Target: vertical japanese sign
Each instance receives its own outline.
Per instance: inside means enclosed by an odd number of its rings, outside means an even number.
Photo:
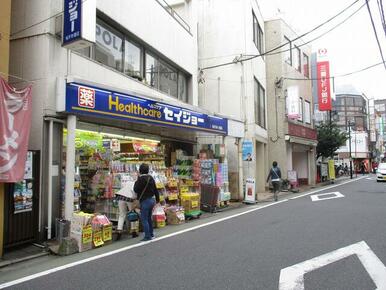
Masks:
[[[82,33],[81,29],[82,27],[81,17],[82,15],[82,0],[64,0],[63,19],[63,32],[62,45],[64,46],[68,44],[77,40],[81,39]]]
[[[289,119],[297,119],[300,117],[300,113],[299,108],[300,110],[299,101],[300,101],[299,96],[299,88],[296,86],[291,86],[287,87],[287,115]]]
[[[327,56],[327,49],[319,49],[317,56],[317,77],[318,97],[319,111],[328,111],[332,109],[331,94],[330,75],[330,71],[329,62]]]
[[[31,91],[31,85],[21,90],[18,90],[10,86],[4,79],[0,78],[0,182],[17,182],[23,180],[25,172],[25,165],[27,154],[29,136],[30,130],[32,106]]]

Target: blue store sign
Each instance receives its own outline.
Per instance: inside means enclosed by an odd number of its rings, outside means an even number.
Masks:
[[[69,83],[66,88],[66,112],[76,114],[80,114],[136,122],[165,126],[198,130],[226,135],[227,133],[227,119],[203,114],[186,109],[154,101],[135,96],[123,94],[74,83]]]
[[[82,0],[64,0],[63,21],[63,32],[62,45],[64,46],[68,44],[77,40],[81,39],[82,35],[81,27],[82,5]]]

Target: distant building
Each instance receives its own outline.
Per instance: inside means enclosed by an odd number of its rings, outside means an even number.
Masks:
[[[374,103],[374,115],[375,131],[376,143],[375,147],[376,155],[377,159],[381,159],[384,158],[386,150],[385,146],[386,142],[386,99],[381,99],[383,100],[375,100]]]
[[[369,148],[370,119],[369,116],[369,101],[365,95],[361,93],[351,85],[338,86],[335,93],[336,98],[333,102],[332,115],[339,128],[343,131],[349,132],[349,123],[351,126],[351,155],[353,159],[354,169],[358,170],[360,162],[364,162],[368,168],[371,156]],[[347,140],[346,145],[341,147],[337,152],[337,157],[340,163],[349,163],[350,151],[349,140]]]

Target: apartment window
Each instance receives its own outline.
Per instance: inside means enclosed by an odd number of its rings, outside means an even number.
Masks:
[[[114,29],[110,27],[106,24],[100,21],[96,25],[96,35],[95,56],[95,60],[101,63],[116,69],[122,72],[123,54],[123,35]]]
[[[124,60],[124,73],[130,76],[139,77],[141,77],[141,48],[135,44],[130,41],[126,40],[125,39]]]
[[[365,103],[363,99],[359,97],[355,97],[357,98],[354,98],[354,102],[355,106],[361,107],[366,105],[365,104]]]
[[[178,81],[177,82],[178,77],[177,70],[176,70],[161,60],[159,60],[159,90],[177,98],[178,97],[177,93]]]
[[[305,54],[303,52],[303,73],[305,77],[309,78],[309,57]]]
[[[183,73],[179,73],[178,76],[178,99],[183,101],[186,102],[187,102],[187,80],[184,74]]]
[[[255,77],[254,82],[254,93],[255,113],[255,120],[256,124],[263,128],[266,128],[265,119],[265,90],[257,80]]]
[[[310,102],[306,101],[304,103],[304,122],[307,124],[311,124],[311,106]]]
[[[301,53],[300,49],[296,46],[294,46],[294,55],[293,64],[296,70],[300,72],[301,72]]]
[[[292,65],[292,56],[291,49],[292,51],[291,43],[290,39],[284,36],[284,42],[287,43],[284,47],[284,52],[285,62],[289,64],[290,65]]]
[[[263,45],[264,39],[263,32],[258,22],[257,18],[254,13],[255,12],[252,12],[253,20],[253,41],[255,44],[259,52],[259,53],[263,53]]]
[[[347,107],[352,106],[350,107],[354,106],[354,99],[351,97],[346,97],[345,102],[345,106]]]
[[[299,100],[299,116],[298,120],[299,122],[303,122],[303,98],[300,97]]]
[[[158,88],[159,86],[159,73],[158,75],[159,68],[158,59],[148,53],[146,53],[145,60],[146,65],[145,67],[146,73],[145,78],[148,84],[153,87]]]

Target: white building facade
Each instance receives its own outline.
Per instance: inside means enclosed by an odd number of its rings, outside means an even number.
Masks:
[[[197,4],[198,14],[198,60],[200,72],[199,77],[199,106],[229,117],[228,136],[225,141],[228,153],[231,192],[236,193],[233,198],[242,199],[245,182],[247,178],[254,179],[256,183],[256,192],[263,192],[266,186],[265,181],[268,169],[268,151],[267,147],[268,139],[267,129],[266,92],[266,71],[265,58],[258,56],[265,52],[264,23],[257,1],[253,0],[232,1],[214,0],[198,0]],[[252,158],[246,158],[249,152]]]

